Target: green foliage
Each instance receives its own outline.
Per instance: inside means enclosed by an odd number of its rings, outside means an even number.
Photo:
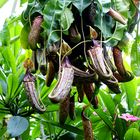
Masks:
[[[24,61],[32,55],[28,41],[28,36],[31,26],[33,20],[36,16],[41,15],[43,16],[44,20],[41,26],[43,30],[41,33],[41,37],[45,38],[44,48],[47,48],[53,42],[59,41],[62,39],[61,34],[67,32],[72,24],[78,20],[79,22],[83,20],[82,14],[88,9],[91,2],[90,0],[37,0],[20,0],[20,5],[27,3],[27,7],[25,11],[23,11],[22,15],[8,18],[4,23],[3,28],[0,32],[0,115],[0,139],[9,139],[12,137],[18,137],[18,136],[24,140],[29,139],[48,139],[52,140],[59,139],[57,140],[68,139],[79,140],[83,139],[83,132],[84,134],[81,118],[81,112],[84,106],[90,103],[84,95],[84,103],[78,103],[77,91],[73,85],[71,95],[75,94],[75,110],[76,118],[72,121],[68,116],[66,123],[61,126],[58,120],[59,108],[59,104],[52,104],[48,98],[48,94],[53,90],[57,82],[57,76],[54,80],[50,87],[46,87],[45,82],[45,78],[38,69],[34,75],[36,78],[36,88],[40,98],[47,108],[44,114],[40,114],[35,111],[27,97],[23,84],[23,78],[25,74],[25,70],[23,66]],[[131,66],[125,62],[128,60],[124,60],[126,67],[130,70],[132,70],[136,77],[131,82],[120,83],[122,94],[116,95],[109,91],[107,87],[101,87],[97,96],[99,99],[99,108],[94,110],[92,106],[88,106],[85,112],[86,116],[91,120],[94,134],[96,140],[103,140],[105,139],[110,140],[114,139],[123,140],[137,140],[140,136],[140,121],[133,122],[129,121],[128,122],[120,118],[121,114],[125,113],[129,113],[140,118],[140,108],[138,99],[140,99],[140,89],[139,91],[140,83],[140,71],[139,73],[140,64],[139,49],[140,39],[138,31],[133,32],[135,39],[131,48],[127,43],[122,45],[128,48],[127,56],[131,62]],[[116,0],[115,3],[110,0],[96,0],[95,2],[97,5],[95,20],[95,26],[102,34],[104,38],[103,42],[112,47],[118,43],[123,37],[126,31],[129,31],[130,24],[134,21],[133,19],[135,16],[136,8],[131,0]],[[107,15],[107,13],[111,7],[121,13],[128,21],[128,25],[123,25]],[[0,1],[0,7],[7,1]],[[74,18],[78,15],[77,19]],[[74,5],[74,11],[72,8]],[[137,30],[139,26],[138,27],[134,29]],[[126,50],[123,47],[122,50]]]
[[[44,21],[42,27],[43,25],[44,31],[48,37],[47,39],[46,37],[47,41],[47,46],[45,47],[48,47],[48,44],[51,42],[55,42],[59,40],[60,38],[60,29],[58,29],[58,20],[60,19],[63,8],[62,2],[61,4],[58,0],[51,0],[53,1],[48,1],[48,2],[45,6],[44,10],[43,11],[44,17]],[[52,10],[49,10],[50,9]]]
[[[125,135],[125,140],[139,140],[140,136],[140,132],[135,128],[132,128],[128,130]]]
[[[68,30],[72,22],[74,21],[73,14],[70,9],[66,8],[65,8],[61,15],[61,19],[60,20],[62,21],[60,21],[62,29],[65,31],[66,30]]]
[[[80,14],[81,15],[85,8],[87,8],[90,4],[91,1],[89,0],[84,1],[86,0],[72,0],[73,5],[79,10]]]
[[[0,8],[8,1],[6,0],[1,0],[0,3]]]

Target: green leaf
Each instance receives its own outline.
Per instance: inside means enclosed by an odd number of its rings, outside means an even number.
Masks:
[[[8,1],[6,0],[1,0],[0,3],[0,8]]]
[[[13,53],[11,48],[9,47],[7,47],[3,49],[2,54],[4,58],[4,60],[6,63],[5,64],[10,68],[8,69],[12,69],[12,72],[15,73],[16,73],[16,62],[15,57]]]
[[[128,109],[131,110],[133,108],[134,102],[136,98],[137,86],[136,80],[135,77],[132,81],[124,83],[122,86],[124,90],[126,93],[126,100],[128,105]]]
[[[20,136],[22,140],[26,140],[30,138],[30,128],[31,130],[30,126],[30,122],[28,127],[24,132],[24,134],[23,132],[21,136]],[[26,119],[29,121],[29,118]]]
[[[132,46],[131,53],[131,67],[133,72],[136,76],[140,76],[140,48],[139,50],[140,46],[140,37],[137,36],[135,41]]]
[[[50,0],[52,1],[48,1],[45,6],[43,11],[44,19],[44,23],[43,21],[42,26],[44,29],[44,37],[48,36],[47,37],[47,39],[46,37],[47,41],[46,46],[47,48],[50,43],[58,41],[60,38],[60,28],[58,23],[60,19],[61,14],[63,9],[63,5],[57,0]]]
[[[104,111],[100,108],[101,109],[96,109],[94,110],[98,115],[104,122],[111,130],[113,129],[113,125],[112,122],[108,116],[105,112],[102,112]]]
[[[7,129],[6,127],[2,127],[1,129],[0,127],[0,138],[3,136]]]
[[[128,19],[129,15],[129,11],[130,1],[128,0],[115,0],[115,10],[121,14],[123,16]]]
[[[102,122],[99,122],[101,123],[97,123],[99,124],[94,128],[95,136],[98,140],[104,140],[104,139],[108,140],[112,140],[112,133],[111,135],[112,131]]]
[[[10,42],[10,33],[9,29],[8,24],[6,21],[3,26],[3,28],[0,32],[0,41],[2,44],[2,46],[8,46]]]
[[[140,132],[135,128],[130,128],[132,129],[127,129],[129,130],[125,133],[124,140],[139,140],[140,138]]]
[[[115,21],[108,15],[106,14],[102,14],[102,12],[98,4],[97,6],[95,18],[95,22],[94,20],[95,24],[95,26],[99,28],[99,29],[104,32],[102,32],[104,36],[104,38],[108,38],[112,36],[113,35],[112,30],[115,25]]]
[[[112,117],[113,118],[114,118],[115,110],[115,105],[112,98],[110,94],[103,92],[105,91],[100,91],[100,95],[107,109]]]
[[[21,47],[25,49],[29,49],[30,48],[29,45],[28,40],[28,36],[30,29],[28,24],[24,25],[24,26],[21,31],[20,38]]]
[[[124,32],[126,28],[126,25],[122,25],[122,24],[117,22],[116,25],[115,30],[113,34],[112,38],[117,40],[120,41],[124,35]]]
[[[7,124],[7,130],[9,134],[13,137],[14,137],[21,135],[25,130],[26,132],[27,127],[28,129],[29,124],[26,118],[18,116],[14,116],[12,117],[11,117]]]
[[[34,15],[38,13],[40,13],[41,14],[43,6],[39,3],[34,0],[28,0],[28,5],[25,11],[23,11],[21,19],[21,21],[23,24],[24,25],[30,22],[31,24],[31,19],[33,19]]]
[[[99,0],[99,3],[97,3],[97,6],[95,18],[95,26],[97,26],[102,32],[104,37],[107,41],[107,43],[109,46],[113,46],[117,44],[117,42],[121,40],[124,35],[124,32],[127,28],[127,26],[115,21],[112,17],[110,17],[107,13],[110,7],[113,7],[114,9],[115,10],[125,17],[127,20],[129,16],[129,3],[128,1],[116,0],[115,2],[115,6],[114,6],[112,1],[110,0]]]
[[[2,86],[0,82],[0,94],[2,94]]]
[[[40,122],[36,125],[38,126],[35,126],[32,132],[32,138],[34,139],[40,136],[41,132],[39,131],[40,129]]]
[[[67,140],[65,139],[70,140],[77,140],[76,137],[77,139],[77,135],[73,133],[69,132],[68,132],[64,133],[64,134],[60,136],[58,140]],[[83,139],[83,137],[80,137],[80,139]]]
[[[47,108],[46,112],[51,112],[58,111],[59,110],[59,106],[54,104],[50,104],[52,105],[48,105]]]
[[[9,25],[10,33],[10,38],[11,36],[10,43],[10,47],[13,47],[12,51],[13,49],[13,53],[15,57],[15,58],[19,55],[20,47],[21,47],[20,40],[20,36],[19,36],[21,32],[22,27],[20,23],[18,22],[20,21],[16,21],[14,22]]]
[[[7,92],[7,83],[4,81],[0,79],[0,95],[2,93],[6,94]]]
[[[53,121],[47,120],[45,120],[44,123],[48,123],[54,126],[61,127],[59,128],[66,129],[68,131],[78,134],[83,136],[83,132],[84,134],[83,130],[80,129],[75,127],[76,126],[72,126],[67,124],[61,125],[58,123]]]
[[[21,5],[27,2],[27,0],[20,0],[20,5]]]
[[[14,94],[18,87],[19,83],[17,74],[12,74],[12,73],[8,75],[7,84],[8,82],[8,97],[13,97]]]
[[[118,134],[118,138],[120,139],[124,138],[124,135],[127,129],[126,126],[126,121],[119,118],[116,118],[115,123],[115,130],[116,130]]]
[[[1,66],[0,69],[0,79],[1,79],[6,82],[6,76],[4,72],[4,70],[2,70]]]
[[[83,10],[88,7],[91,3],[91,0],[72,0],[73,5],[79,10],[80,14],[81,16],[82,14]]]
[[[138,130],[139,129],[139,125],[138,122],[134,122],[129,126],[129,130],[131,128],[136,128]]]
[[[68,8],[65,8],[61,15],[60,22],[61,26],[64,31],[68,30],[72,23],[73,23],[74,19],[72,11]]]

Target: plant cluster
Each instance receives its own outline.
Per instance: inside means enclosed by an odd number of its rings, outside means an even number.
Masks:
[[[4,137],[6,129],[12,137],[25,139],[26,135],[30,140],[39,137],[42,139],[66,139],[64,138],[92,140],[94,139],[103,140],[105,136],[107,140],[113,139],[126,140],[137,140],[140,136],[139,129],[140,131],[139,121],[140,111],[136,99],[140,97],[139,92],[139,76],[139,69],[138,51],[139,37],[138,31],[139,23],[139,1],[135,0],[105,0],[29,0],[26,8],[21,15],[21,20],[17,17],[5,22],[3,29],[0,34],[1,38],[0,69],[0,90],[0,110],[4,115],[2,119],[3,121],[1,127],[3,131],[0,137]],[[134,42],[129,41],[128,35],[133,33],[136,37]],[[16,28],[13,28],[14,32],[10,28],[11,24],[15,24],[22,33],[16,32]],[[125,59],[125,55],[129,56],[131,60],[131,68]],[[14,115],[7,122],[6,114]],[[20,44],[25,51],[18,47]],[[34,133],[40,128],[41,132]],[[19,26],[22,21],[23,27]],[[12,34],[13,39],[10,40]],[[32,136],[28,133],[31,132]]]

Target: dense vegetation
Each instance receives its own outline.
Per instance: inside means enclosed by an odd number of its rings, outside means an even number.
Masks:
[[[140,43],[139,24],[139,0],[27,0],[20,0],[14,2],[20,2],[20,6],[27,5],[21,15],[12,15],[6,19],[0,34],[0,139],[21,139],[30,140],[39,139],[62,140],[64,139],[79,140],[83,139],[88,140],[139,140],[140,136],[140,70],[140,51],[139,47]],[[0,8],[6,3],[6,0],[0,0]]]

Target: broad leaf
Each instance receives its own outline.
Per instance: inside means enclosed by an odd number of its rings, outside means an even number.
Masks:
[[[58,41],[60,38],[60,28],[58,22],[59,22],[63,7],[63,5],[57,0],[50,0],[52,1],[48,1],[44,8],[43,12],[44,16],[44,21],[42,25],[42,26],[44,29],[44,36],[46,39],[47,41],[46,46],[47,48],[50,43]]]
[[[139,140],[140,138],[140,132],[135,128],[131,128],[130,130],[129,128],[125,135],[124,138],[125,136],[124,140]]]
[[[115,0],[115,10],[125,17],[126,18],[130,17],[129,16],[129,11],[130,1],[128,0]]]
[[[139,127],[139,123],[138,122],[134,122],[128,127],[131,128],[136,128],[138,131]]]
[[[8,122],[7,127],[8,134],[9,133],[12,137],[16,137],[20,135],[25,131],[27,130],[25,129],[27,129],[29,124],[26,118],[18,116],[13,116],[13,118],[12,116]]]
[[[66,31],[68,30],[74,20],[72,11],[68,8],[65,8],[61,15],[60,23],[63,30]]]
[[[73,5],[79,10],[80,14],[82,14],[83,10],[88,7],[91,3],[91,0],[72,0]]]
[[[40,15],[42,11],[41,11],[43,7],[41,4],[36,2],[37,1],[32,0],[28,0],[28,5],[25,11],[23,11],[22,15],[21,20],[24,25],[29,22],[27,22],[27,19],[30,23],[31,25],[31,20],[34,16],[35,14],[40,13]]]
[[[101,30],[103,34],[105,39],[110,38],[108,37],[112,37],[113,34],[112,29],[113,29],[115,25],[115,21],[107,14],[106,13],[102,13],[102,10],[99,4],[97,4],[96,12],[95,19],[94,23],[96,27],[97,27]]]

